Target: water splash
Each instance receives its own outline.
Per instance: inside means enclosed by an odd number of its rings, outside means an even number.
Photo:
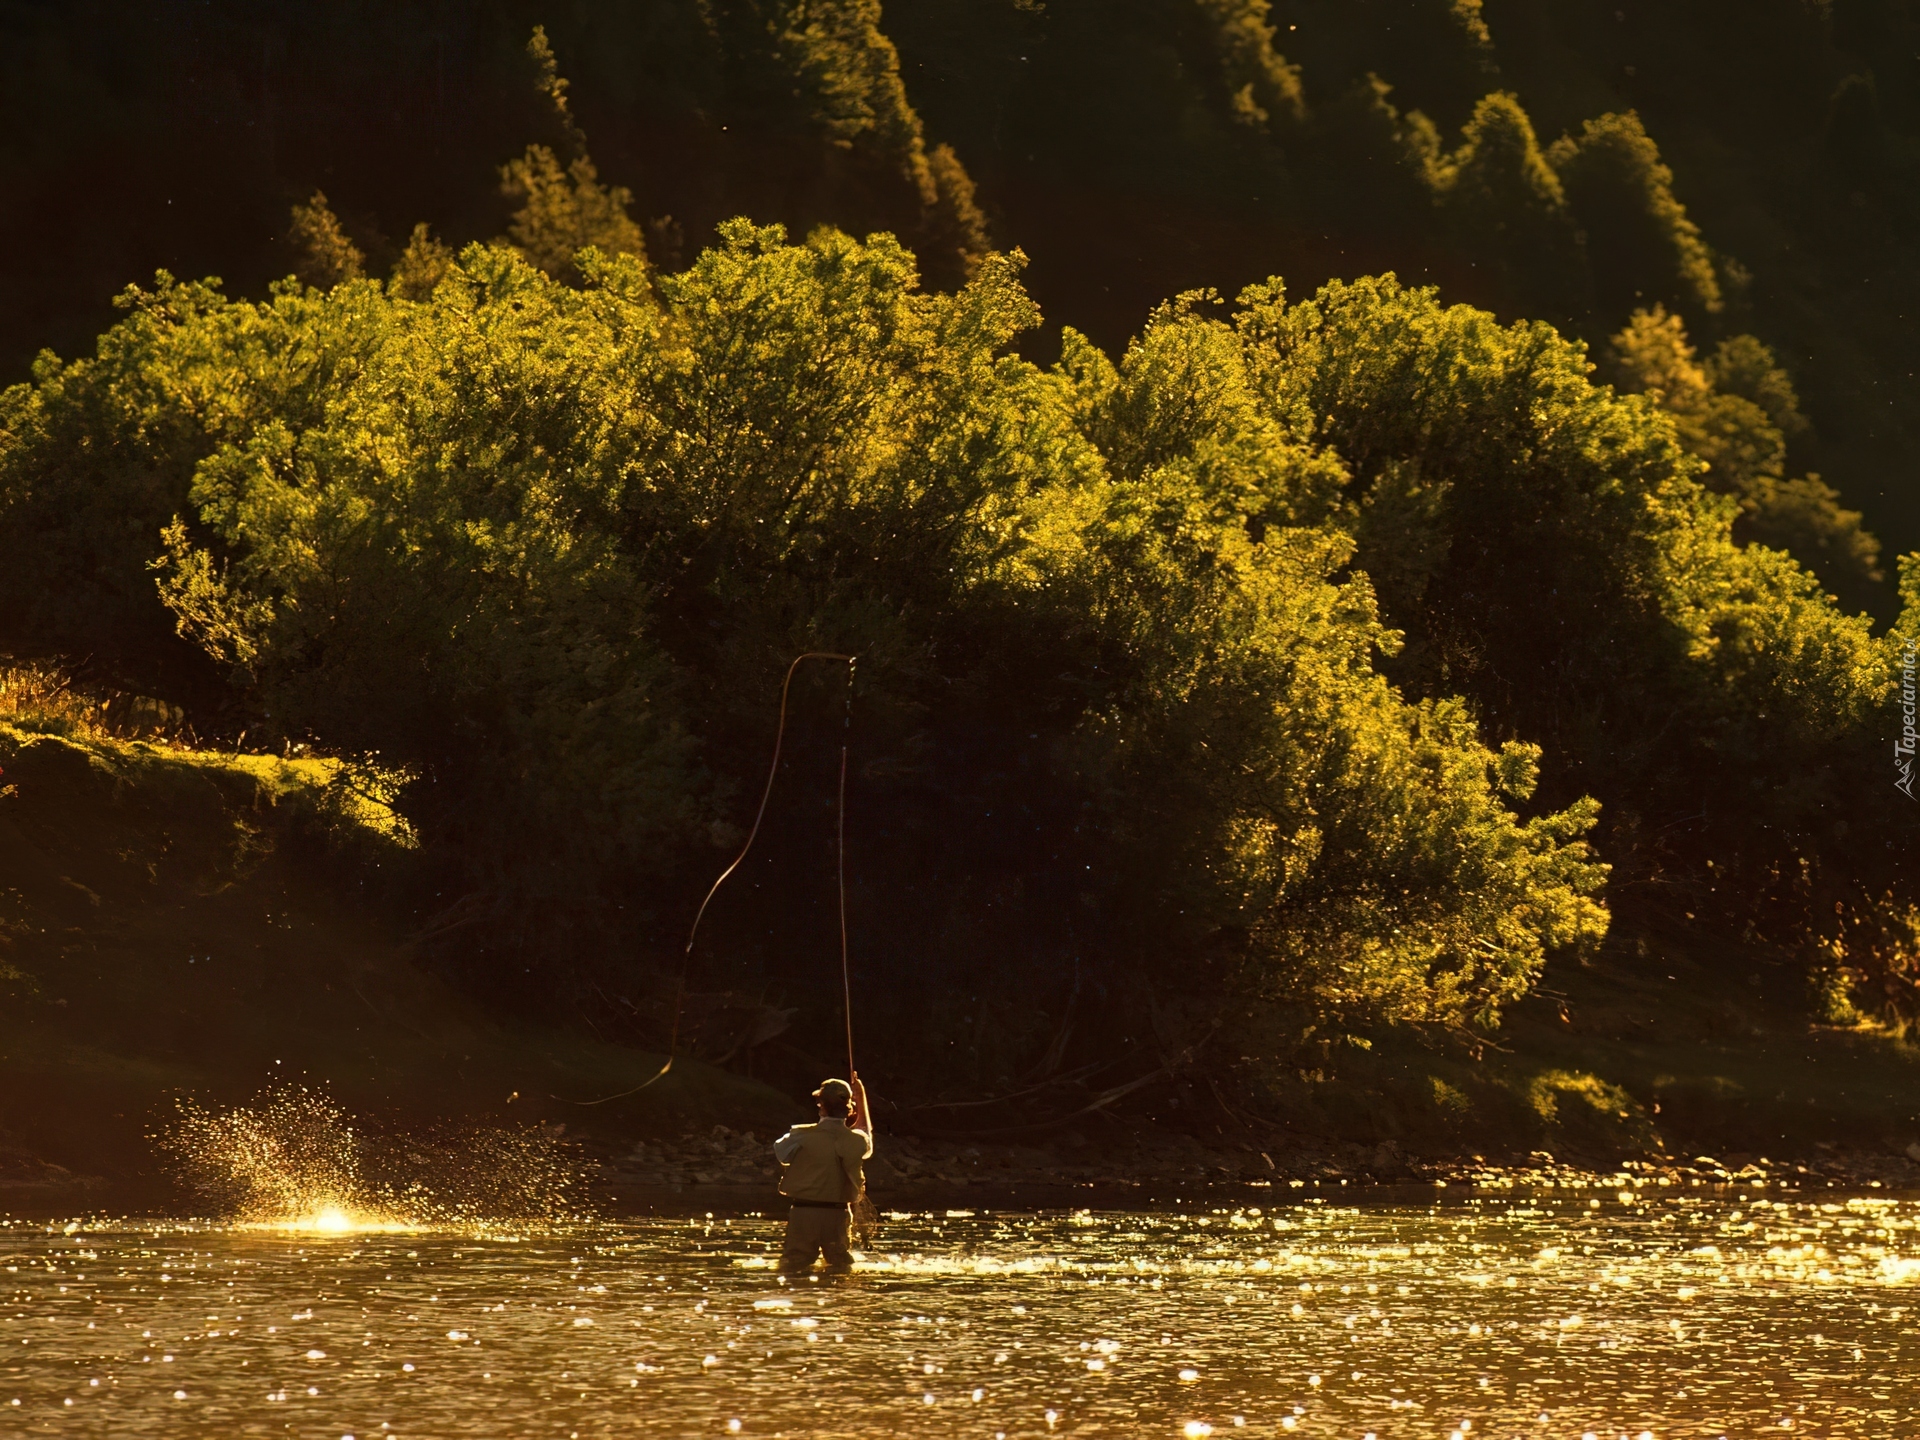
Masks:
[[[584,1218],[583,1187],[593,1168],[575,1145],[546,1127],[447,1126],[425,1131],[392,1131],[357,1123],[333,1098],[303,1086],[266,1089],[247,1104],[215,1109],[181,1098],[176,1120],[154,1137],[183,1181],[214,1211],[242,1225],[327,1234],[541,1224]]]
[[[361,1166],[362,1142],[341,1108],[322,1095],[303,1088],[293,1087],[263,1092],[252,1104],[212,1111],[187,1098],[178,1101],[178,1120],[157,1138],[188,1185],[216,1210],[242,1221],[321,1230],[348,1230],[363,1222],[393,1219],[376,1211]]]

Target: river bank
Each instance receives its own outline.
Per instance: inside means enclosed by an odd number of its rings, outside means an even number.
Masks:
[[[1304,1193],[1381,1203],[1429,1201],[1437,1189],[1479,1193],[1757,1190],[1771,1193],[1834,1189],[1851,1193],[1920,1191],[1920,1157],[1859,1152],[1829,1154],[1810,1163],[1737,1153],[1672,1161],[1629,1159],[1606,1169],[1565,1162],[1543,1152],[1501,1163],[1479,1155],[1415,1156],[1392,1144],[1304,1148],[1278,1153],[1204,1146],[1188,1135],[1139,1133],[1056,1147],[1029,1144],[999,1148],[882,1135],[867,1176],[877,1206],[910,1209],[952,1207],[1129,1209],[1175,1199],[1237,1204],[1284,1203]],[[602,1162],[594,1186],[618,1214],[706,1207],[729,1212],[780,1206],[768,1136],[718,1126],[707,1134],[641,1143]]]
[[[420,963],[406,934],[342,879],[313,832],[320,822],[356,827],[375,865],[394,840],[361,818],[326,814],[329,777],[322,761],[206,754],[118,741],[31,734],[0,725],[0,761],[16,790],[0,811],[0,1210],[193,1213],[154,1143],[185,1096],[217,1109],[284,1086],[319,1089],[361,1125],[393,1136],[465,1125],[540,1128],[575,1145],[594,1192],[614,1208],[714,1201],[774,1205],[771,1137],[810,1110],[804,1096],[684,1056],[654,1085],[662,1055],[492,1014]],[[1087,1203],[1084,1197],[1376,1186],[1603,1187],[1619,1176],[1686,1187],[1742,1184],[1906,1188],[1920,1183],[1920,1051],[1898,1035],[1812,1023],[1794,971],[1760,956],[1713,953],[1681,936],[1619,943],[1586,964],[1556,964],[1481,1054],[1413,1039],[1360,1052],[1274,1092],[1263,1119],[1236,1118],[1195,1086],[1176,1126],[1155,1092],[1039,1137],[950,1139],[903,1133],[883,1096],[872,1190],[881,1204],[963,1208],[983,1195],[1046,1196],[1045,1204]]]
[[[1920,1193],[1920,1155],[1835,1151],[1806,1161],[1733,1153],[1676,1160],[1627,1159],[1600,1167],[1562,1160],[1544,1152],[1503,1160],[1477,1155],[1410,1155],[1394,1144],[1303,1147],[1273,1153],[1201,1144],[1189,1135],[1137,1130],[1096,1142],[1076,1135],[1064,1143],[995,1147],[883,1134],[868,1168],[869,1193],[881,1210],[1151,1209],[1171,1204],[1274,1205],[1315,1198],[1365,1204],[1418,1204],[1477,1195],[1759,1192]],[[764,1213],[782,1207],[771,1149],[775,1126],[758,1131],[719,1124],[701,1133],[638,1141],[623,1150],[597,1139],[580,1147],[581,1197],[592,1214]],[[153,1173],[79,1174],[13,1145],[0,1148],[0,1214],[35,1216],[140,1212],[189,1200]]]

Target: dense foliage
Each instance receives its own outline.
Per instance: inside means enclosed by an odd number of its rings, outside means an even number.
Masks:
[[[1913,829],[1889,759],[1920,579],[1909,562],[1897,600],[1875,536],[1809,462],[1859,463],[1818,434],[1832,397],[1803,405],[1805,334],[1689,211],[1648,117],[1599,86],[1549,140],[1523,80],[1574,65],[1525,6],[1384,0],[1342,8],[1254,0],[898,6],[898,49],[875,3],[657,3],[608,22],[576,97],[544,29],[491,51],[479,21],[458,64],[521,97],[461,145],[495,144],[454,207],[432,197],[403,247],[320,165],[277,194],[286,278],[238,299],[214,281],[131,288],[89,356],[41,359],[0,401],[0,651],[65,658],[178,703],[236,744],[318,744],[391,792],[422,844],[409,895],[426,945],[480,986],[547,994],[628,1036],[658,1038],[689,902],[742,839],[766,754],[776,677],[799,650],[857,651],[850,791],[857,949],[896,1074],[1007,1076],[1089,1019],[1173,1055],[1224,1028],[1259,1063],[1398,1023],[1485,1033],[1554,953],[1590,950],[1609,932],[1690,925],[1800,963],[1827,1018],[1920,1016],[1920,912],[1896,842]],[[830,1020],[832,782],[846,701],[839,671],[802,671],[779,804],[697,960],[699,983]],[[1818,123],[1868,208],[1899,218],[1901,163],[1880,137],[1876,92],[1853,85]],[[1298,299],[1268,277],[1226,302],[1204,285],[1273,273],[1347,274]],[[941,131],[981,158],[972,175],[909,103],[918,56]],[[646,42],[644,95],[611,84],[606,58]],[[1841,30],[1773,13],[1755,51]],[[1030,276],[1077,321],[1045,331]],[[726,213],[803,221],[804,243]],[[1038,254],[992,250],[990,214]],[[625,186],[662,134],[686,144]]]
[[[263,727],[382,755],[417,775],[402,804],[418,829],[489,901],[492,943],[599,980],[633,980],[592,955],[606,941],[662,942],[618,908],[634,897],[677,899],[739,817],[737,788],[760,755],[769,679],[786,652],[821,642],[861,653],[861,804],[888,842],[862,869],[882,956],[930,928],[925,986],[979,989],[978,936],[1030,975],[1036,946],[1146,973],[1231,936],[1223,979],[1320,1019],[1488,1021],[1535,973],[1545,948],[1598,938],[1600,873],[1581,844],[1592,802],[1522,822],[1501,803],[1531,794],[1537,752],[1517,743],[1486,751],[1457,701],[1408,706],[1372,669],[1374,654],[1395,647],[1339,532],[1293,522],[1341,484],[1340,464],[1259,415],[1224,332],[1171,308],[1118,370],[1087,345],[1051,375],[1005,353],[1035,314],[1004,259],[951,298],[917,293],[905,251],[824,234],[802,248],[744,226],[654,296],[637,263],[587,254],[588,289],[559,285],[509,251],[472,247],[423,303],[353,280],[324,293],[290,285],[260,307],[177,284],[140,298],[100,354],[9,398],[15,482],[39,474],[65,434],[50,414],[82,395],[148,444],[140,471],[172,474],[197,524],[171,523],[160,588],[184,630],[233,667]]]

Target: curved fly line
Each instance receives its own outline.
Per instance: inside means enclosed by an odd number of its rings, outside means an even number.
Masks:
[[[779,770],[792,680],[803,662],[811,660],[840,661],[847,664],[847,687],[836,804],[836,858],[841,962],[849,1074],[853,1073],[853,1036],[845,877],[845,794],[856,656],[831,652],[806,652],[796,656],[788,668],[781,687],[778,722],[769,773],[752,826],[740,852],[713,882],[697,910],[687,938],[677,985],[667,1058],[659,1071],[629,1090],[587,1101],[572,1101],[556,1096],[549,1097],[574,1105],[594,1106],[629,1097],[651,1086],[669,1073],[675,1059],[692,956],[702,921],[720,887],[738,870],[752,848],[764,820]]]

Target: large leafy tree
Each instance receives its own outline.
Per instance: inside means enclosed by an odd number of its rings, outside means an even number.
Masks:
[[[311,404],[267,405],[186,447],[187,505],[167,530],[162,592],[184,630],[229,667],[261,725],[378,755],[415,777],[400,800],[432,856],[487,916],[483,948],[591,983],[632,979],[631,949],[665,958],[670,930],[651,908],[684,890],[727,840],[765,737],[767,684],[786,654],[819,644],[859,652],[865,813],[888,842],[864,870],[884,1004],[938,1032],[961,1010],[1091,971],[1138,1002],[1184,972],[1184,1002],[1218,1014],[1232,996],[1264,1006],[1264,1040],[1282,1049],[1316,1028],[1402,1021],[1491,1025],[1555,946],[1590,944],[1604,929],[1588,801],[1521,819],[1539,755],[1521,741],[1489,751],[1458,702],[1406,703],[1375,668],[1396,646],[1343,532],[1316,522],[1346,479],[1341,462],[1266,413],[1234,330],[1170,305],[1117,366],[1081,340],[1054,372],[1010,353],[1036,315],[1010,259],[994,259],[953,296],[919,291],[911,256],[894,243],[820,233],[801,246],[741,224],[681,275],[651,279],[635,259],[584,253],[585,290],[559,284],[508,250],[470,247],[424,300],[391,299],[371,280],[203,308],[148,336],[221,372],[227,335],[318,357],[331,380]],[[723,960],[793,985],[813,962],[757,937],[806,883],[804,860],[720,924]]]
[[[1705,488],[1673,417],[1644,396],[1621,396],[1591,382],[1584,350],[1536,322],[1510,325],[1384,278],[1331,287],[1291,307],[1274,285],[1249,291],[1240,319],[1270,411],[1342,457],[1354,478],[1335,518],[1360,539],[1355,563],[1376,579],[1388,621],[1407,632],[1408,646],[1388,670],[1415,695],[1465,694],[1491,737],[1523,737],[1545,747],[1544,793],[1554,804],[1592,793],[1609,804],[1601,848],[1617,866],[1616,897],[1643,923],[1708,918],[1747,940],[1782,945],[1817,964],[1851,927],[1892,934],[1910,902],[1888,863],[1884,837],[1899,826],[1898,797],[1880,769],[1895,667],[1894,639],[1874,636],[1866,616],[1847,614],[1785,553],[1735,539],[1736,503]],[[1751,347],[1732,347],[1725,366],[1754,382]]]

